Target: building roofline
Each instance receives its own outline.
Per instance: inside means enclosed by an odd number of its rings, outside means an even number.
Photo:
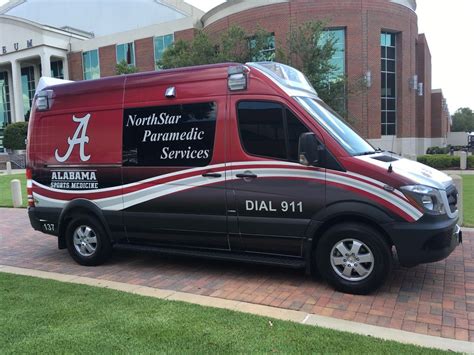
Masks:
[[[0,6],[0,15],[25,2],[27,1],[25,0],[11,0],[4,4],[5,5]]]
[[[66,31],[66,30],[47,25],[39,24],[39,23],[22,18],[9,15],[0,14],[0,20],[5,19],[14,22],[18,22],[36,29],[44,31],[48,31],[60,34],[66,36],[71,37],[82,40],[90,39],[91,38],[77,33]]]
[[[408,8],[415,12],[416,12],[417,6],[416,0],[390,0],[390,2],[399,4]]]
[[[201,21],[204,26],[208,25],[228,15],[226,10],[233,7],[240,7],[237,11],[232,12],[239,12],[258,7],[276,4],[281,3],[286,3],[291,0],[254,0],[250,1],[246,0],[227,0],[227,1],[213,8],[207,12],[202,16]],[[220,13],[222,11],[222,16],[208,23],[207,22],[213,17]]]

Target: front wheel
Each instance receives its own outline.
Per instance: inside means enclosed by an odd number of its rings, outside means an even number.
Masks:
[[[319,241],[316,250],[313,254],[318,270],[329,283],[338,290],[349,293],[358,294],[367,294],[379,287],[391,271],[392,267],[392,256],[390,248],[381,234],[377,231],[366,225],[351,223],[347,223],[335,226],[326,231]]]
[[[69,253],[73,259],[81,265],[90,266],[95,266],[101,264],[110,256],[112,249],[111,243],[102,226],[95,218],[87,215],[81,215],[74,218],[69,224],[66,231],[66,242]]]

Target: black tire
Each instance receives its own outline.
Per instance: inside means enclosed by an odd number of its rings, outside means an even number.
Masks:
[[[75,261],[81,265],[88,266],[96,266],[101,264],[109,258],[112,251],[112,246],[109,238],[100,222],[94,217],[87,215],[76,215],[68,225],[66,231],[66,241],[68,252]],[[77,238],[75,242],[75,233],[78,239],[84,236],[84,244],[79,247]],[[86,234],[88,235],[86,240]],[[90,231],[87,230],[88,227]]]
[[[317,269],[326,281],[336,289],[343,292],[355,294],[368,294],[381,286],[392,269],[392,253],[388,244],[379,232],[367,225],[354,223],[344,223],[335,226],[326,231],[319,241],[313,256]],[[340,250],[346,250],[350,252],[343,255]],[[357,254],[352,253],[362,244]]]

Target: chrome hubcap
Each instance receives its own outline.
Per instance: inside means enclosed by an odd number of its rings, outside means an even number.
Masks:
[[[373,253],[367,245],[356,239],[344,239],[335,244],[331,251],[330,258],[332,268],[342,278],[349,281],[360,281],[368,277],[373,270],[374,264],[374,260]]]
[[[76,250],[81,256],[89,257],[95,253],[97,248],[97,237],[94,231],[90,227],[85,225],[80,225],[82,226],[77,227],[73,235],[73,243]]]

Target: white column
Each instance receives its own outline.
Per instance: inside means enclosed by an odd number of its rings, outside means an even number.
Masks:
[[[15,121],[14,114],[15,116],[14,98],[13,83],[12,72],[12,68],[10,67],[11,68],[7,71],[8,75],[9,92],[10,102],[10,118],[13,123]]]
[[[64,57],[63,59],[62,57],[63,65],[64,79],[67,80],[69,80],[69,73],[68,62],[67,57]]]
[[[23,97],[21,79],[21,73],[20,62],[15,59],[12,63],[12,80],[11,84],[13,89],[13,96],[10,98],[13,99],[13,106],[14,110],[12,116],[12,122],[20,122],[25,120],[24,118]]]
[[[42,76],[49,77],[51,77],[52,76],[51,71],[51,66],[50,59],[51,55],[47,52],[44,51],[41,55],[41,60]]]

